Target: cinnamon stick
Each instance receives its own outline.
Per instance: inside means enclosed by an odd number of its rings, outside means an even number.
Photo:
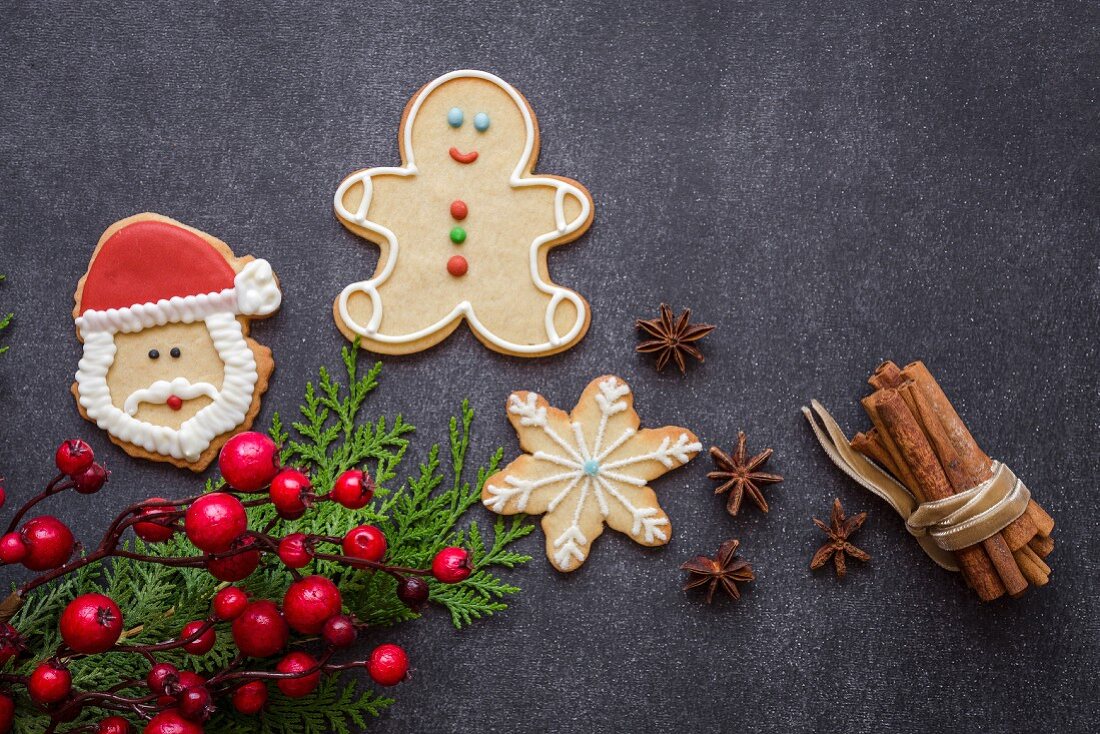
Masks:
[[[900,371],[904,378],[913,381],[926,397],[934,412],[939,419],[962,462],[968,467],[972,467],[979,475],[978,482],[987,478],[992,461],[980,448],[959,416],[943,391],[922,361],[914,361]]]
[[[1042,558],[1046,557],[1054,550],[1054,540],[1047,536],[1038,535],[1027,544],[1036,554]]]
[[[896,465],[878,436],[878,432],[875,427],[866,432],[856,433],[851,442],[852,448],[875,462],[895,477],[898,477],[898,470]]]
[[[1045,537],[1050,535],[1054,529],[1055,523],[1054,519],[1033,500],[1030,500],[1028,507],[1027,514],[1037,527],[1039,534]]]
[[[959,463],[951,477],[957,491],[964,491],[988,479],[992,473],[992,459],[981,450],[942,389],[922,361],[917,361],[907,365],[901,372],[902,376],[916,386],[915,394],[920,396],[927,406],[929,423],[933,414],[936,418]],[[1017,550],[1025,545],[1040,530],[1030,506],[1027,511],[1002,531],[1005,541],[1012,550]],[[1036,510],[1050,519],[1036,504]],[[1054,524],[1051,518],[1050,527]]]
[[[899,386],[903,379],[900,370],[894,362],[887,360],[880,364],[868,381],[875,389],[884,389]]]
[[[1025,546],[1014,554],[1017,562],[1021,570],[1032,584],[1038,586],[1042,586],[1048,583],[1051,569],[1029,546]]]
[[[929,441],[938,462],[955,494],[977,486],[975,470],[962,462],[941,423],[933,413],[931,407],[914,382],[908,381],[897,389],[906,404],[913,412]],[[1013,555],[1013,549],[1000,532],[982,541],[982,545],[986,550],[1009,594],[1016,597],[1026,591],[1028,584],[1026,576],[1018,565]],[[1029,537],[1022,539],[1017,548],[1026,544]]]
[[[874,429],[881,445],[885,450],[896,470],[894,474],[899,481],[912,492],[916,484],[916,478],[910,470],[896,443],[884,424],[872,395],[863,399],[861,403],[874,425]],[[918,501],[924,501],[918,496]]]
[[[906,466],[915,483],[907,485],[920,502],[947,498],[955,493],[922,429],[897,390],[889,388],[878,391],[863,401],[877,427],[881,423],[880,434],[884,437],[888,435],[899,453],[895,460]],[[961,571],[982,601],[990,601],[1003,595],[1006,591],[1005,585],[994,566],[994,562],[983,546],[971,546],[955,552]],[[1015,564],[1006,546],[1003,551],[1009,554],[1009,561]],[[999,556],[1001,549],[995,548]]]
[[[917,419],[929,440],[948,480],[956,493],[966,490],[978,484],[973,479],[973,472],[964,465],[942,425],[934,414],[926,398],[913,381],[906,381],[898,390]]]

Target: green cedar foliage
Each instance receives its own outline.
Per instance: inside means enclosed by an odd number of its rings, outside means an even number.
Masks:
[[[14,314],[10,312],[6,314],[0,314],[0,332],[4,331],[11,323],[14,317]],[[0,347],[0,355],[1,355],[8,351],[9,346],[5,345]],[[0,282],[5,281],[5,275],[0,275]]]

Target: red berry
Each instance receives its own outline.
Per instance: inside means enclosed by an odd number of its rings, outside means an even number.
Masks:
[[[261,600],[249,604],[241,615],[232,624],[232,634],[236,645],[243,655],[254,657],[267,657],[278,653],[287,645],[289,630],[286,622],[275,603],[268,600]]]
[[[212,603],[214,613],[220,620],[231,621],[237,618],[244,610],[248,603],[248,598],[246,593],[237,587],[229,586],[216,593]]]
[[[8,623],[0,623],[0,667],[7,665],[7,663],[16,658],[26,649],[23,638],[16,628]]]
[[[300,698],[311,694],[319,686],[321,675],[317,669],[315,672],[293,678],[279,679],[276,684],[280,691],[289,698]],[[276,672],[297,674],[317,668],[317,662],[310,654],[300,651],[288,653],[276,666]]]
[[[6,564],[19,563],[25,558],[28,552],[28,547],[24,542],[21,535],[16,532],[4,534],[0,539],[0,561]]]
[[[70,439],[63,442],[55,452],[55,463],[60,472],[70,477],[75,477],[82,473],[90,467],[94,461],[94,453],[90,445],[80,439]]]
[[[240,501],[231,495],[220,491],[202,496],[188,508],[185,518],[185,531],[190,541],[198,548],[209,553],[216,553],[230,549],[234,540],[247,530],[247,516],[244,508]]]
[[[0,734],[8,734],[12,729],[14,723],[15,705],[14,701],[9,695],[0,693]]]
[[[150,670],[146,677],[146,684],[152,692],[158,695],[164,695],[178,686],[180,678],[180,671],[173,665],[169,663],[157,663]]]
[[[83,654],[96,654],[106,652],[118,641],[123,629],[123,617],[117,604],[104,594],[90,593],[78,597],[67,605],[60,619],[60,632],[67,646],[75,652]]]
[[[207,570],[220,581],[235,582],[242,580],[252,574],[260,564],[261,558],[260,550],[240,552],[224,558],[210,559],[207,564]],[[250,546],[256,542],[252,536],[240,536],[233,543],[232,548],[238,548]]]
[[[140,511],[140,516],[159,516],[159,519],[140,522],[136,522],[133,526],[136,534],[144,541],[154,543],[166,541],[171,538],[174,532],[170,527],[165,526],[173,521],[168,514],[175,511],[175,507],[168,505],[157,505],[156,502],[168,502],[164,498],[156,497],[148,499],[144,504],[149,505]]]
[[[377,647],[372,651],[368,665],[368,671],[372,679],[380,685],[387,686],[395,685],[405,679],[408,673],[408,659],[404,650],[397,645],[387,643]]]
[[[132,730],[129,721],[122,717],[118,716],[111,716],[100,721],[95,734],[130,734]]]
[[[158,714],[149,721],[143,730],[143,734],[204,734],[204,730],[201,725],[182,716],[180,712],[175,709],[168,709]]]
[[[307,538],[303,533],[292,533],[283,538],[280,542],[278,552],[280,559],[287,567],[295,569],[303,568],[311,562],[313,553]]]
[[[307,476],[296,469],[283,469],[271,480],[270,491],[270,497],[276,510],[282,518],[291,520],[300,518],[306,511],[310,504],[312,484]]]
[[[189,720],[201,722],[206,721],[215,710],[212,697],[208,689],[203,684],[185,689],[177,696],[177,705],[179,713]]]
[[[263,681],[252,681],[241,686],[234,691],[232,697],[233,706],[238,712],[248,715],[254,715],[260,712],[266,704],[268,697],[267,687]]]
[[[239,491],[252,492],[259,490],[269,483],[279,470],[278,448],[272,439],[265,435],[254,431],[248,431],[233,436],[222,448],[219,457],[219,468],[224,479],[229,486]]]
[[[110,473],[101,465],[93,462],[85,471],[73,477],[75,485],[74,489],[79,493],[84,494],[93,494],[99,491],[105,484],[108,480]]]
[[[167,690],[171,694],[177,694],[182,691],[195,686],[205,685],[206,681],[202,676],[191,671],[184,670],[178,673],[176,686],[174,689],[170,688]]]
[[[27,554],[22,562],[25,567],[34,571],[43,571],[56,568],[66,563],[73,553],[75,543],[72,533],[66,525],[53,516],[40,516],[27,521],[20,531],[22,539],[27,548]]]
[[[72,678],[70,672],[63,667],[57,666],[49,662],[42,662],[35,668],[27,682],[27,691],[34,702],[40,705],[44,705],[56,703],[66,698],[72,690]]]
[[[387,548],[387,542],[385,536],[379,528],[369,525],[361,525],[348,531],[344,537],[342,545],[344,556],[375,562],[379,562],[384,558]]]
[[[3,480],[4,479],[0,478],[0,508],[5,504],[7,499],[7,495],[5,490],[3,486]]]
[[[183,649],[190,654],[195,655],[204,655],[212,649],[216,641],[216,630],[211,626],[195,639],[183,645]],[[188,639],[199,633],[205,623],[202,621],[192,621],[185,625],[182,629],[179,640]]]
[[[442,583],[458,583],[468,578],[473,573],[468,551],[459,547],[450,546],[443,549],[437,553],[432,562],[432,575]]]
[[[204,686],[207,682],[203,677],[191,671],[180,671],[175,679],[170,680],[166,688],[167,694],[158,698],[157,702],[159,706],[164,707],[174,706],[181,693],[192,688]]]
[[[430,592],[430,588],[428,584],[424,579],[414,576],[402,578],[398,584],[397,591],[397,595],[400,601],[401,601],[414,611],[419,611],[428,601]]]
[[[348,647],[356,641],[357,631],[353,621],[348,615],[338,614],[329,618],[324,624],[322,631],[322,636],[326,643],[334,647]]]
[[[342,473],[335,481],[330,498],[345,507],[352,510],[364,508],[373,498],[375,487],[373,479],[362,471],[357,469],[351,469]]]
[[[285,619],[291,628],[303,634],[315,634],[320,632],[327,620],[340,612],[342,601],[340,591],[332,581],[324,576],[313,575],[292,583],[284,596],[283,607]]]

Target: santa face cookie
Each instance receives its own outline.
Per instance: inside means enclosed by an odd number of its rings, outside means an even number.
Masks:
[[[274,366],[270,350],[248,338],[249,319],[270,316],[281,304],[279,285],[268,261],[237,257],[221,240],[165,217],[146,213],[116,222],[102,235],[76,291],[74,316],[83,351],[73,388],[81,414],[109,433],[111,440],[132,455],[202,471],[216,455],[221,445],[234,433],[251,426]]]
[[[557,176],[532,175],[539,148],[538,125],[525,97],[503,80],[485,72],[467,70],[448,73],[423,87],[406,107],[398,135],[403,166],[363,169],[343,180],[333,200],[338,219],[353,232],[381,246],[381,256],[373,278],[346,286],[333,305],[337,326],[350,339],[361,338],[362,343],[377,352],[395,354],[413,353],[438,344],[466,320],[479,340],[494,351],[519,356],[547,355],[568,349],[584,336],[590,321],[590,307],[580,295],[550,281],[546,259],[549,248],[578,238],[590,225],[594,209],[588,191],[577,182]]]
[[[671,538],[671,525],[648,482],[690,461],[702,448],[694,434],[683,428],[640,429],[630,387],[618,377],[602,376],[590,382],[570,415],[549,405],[543,397],[527,391],[514,392],[508,399],[508,416],[526,453],[484,482],[481,501],[491,511],[507,515],[520,513],[543,514],[542,527],[546,536],[546,553],[553,566],[561,571],[573,571],[586,561],[593,542],[606,524],[645,546],[665,545]]]

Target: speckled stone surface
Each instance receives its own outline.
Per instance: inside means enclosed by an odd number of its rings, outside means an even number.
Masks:
[[[523,544],[537,559],[507,577],[525,589],[505,614],[457,634],[442,613],[384,636],[408,645],[417,669],[375,731],[1082,732],[1095,730],[1100,697],[1095,670],[1100,648],[1097,498],[1100,157],[1097,87],[1100,19],[1094,3],[589,3],[332,3],[175,3],[171,11],[125,0],[93,10],[86,3],[8,2],[0,12],[0,270],[0,309],[18,312],[0,368],[0,469],[11,495],[22,498],[48,477],[53,446],[65,436],[86,435],[116,473],[108,492],[53,507],[87,538],[120,506],[153,493],[179,497],[200,487],[188,473],[129,459],[78,416],[68,389],[80,351],[71,326],[72,291],[103,228],[123,216],[148,209],[178,218],[272,262],[284,285],[284,309],[253,334],[274,349],[278,366],[262,414],[292,410],[315,367],[336,362],[342,342],[329,316],[332,298],[348,282],[373,270],[375,250],[339,226],[329,207],[338,180],[359,166],[397,163],[395,126],[413,90],[444,71],[468,66],[497,72],[527,94],[542,123],[541,171],[572,176],[592,190],[597,212],[592,232],[549,258],[554,279],[578,289],[593,305],[592,331],[577,349],[547,360],[523,361],[493,355],[463,330],[428,354],[388,360],[371,412],[404,415],[420,429],[418,447],[444,436],[448,415],[468,396],[478,411],[474,454],[519,450],[502,408],[511,389],[531,388],[568,407],[592,376],[611,371],[632,383],[644,421],[688,425],[706,442],[729,446],[743,428],[752,447],[775,446],[773,465],[787,480],[767,489],[769,516],[748,507],[735,521],[712,493],[705,456],[656,484],[676,531],[669,547],[650,551],[607,532],[581,571],[564,577],[546,563],[538,532]],[[929,563],[886,505],[845,480],[817,448],[797,408],[817,396],[851,433],[865,424],[857,404],[866,375],[884,358],[927,361],[984,447],[1014,467],[1059,522],[1052,585],[1015,602],[980,606],[959,580]],[[690,375],[657,374],[634,349],[633,318],[653,315],[663,299],[719,326]],[[705,605],[680,591],[680,561],[736,535],[759,575],[740,603]],[[841,584],[807,569],[819,539],[809,517],[826,513],[834,496],[871,516],[858,538],[874,559]]]

